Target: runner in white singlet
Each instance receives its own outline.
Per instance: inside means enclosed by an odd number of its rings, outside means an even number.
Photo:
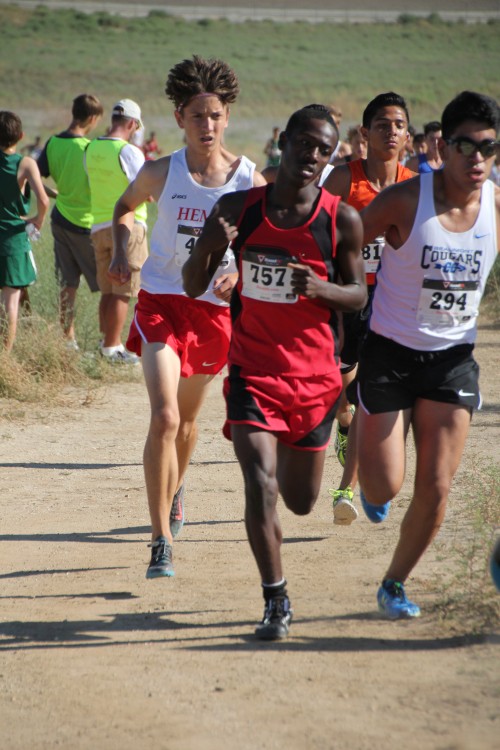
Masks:
[[[359,482],[370,505],[384,504],[399,493],[405,477],[405,452],[408,430],[412,425],[416,451],[416,470],[413,496],[401,526],[400,537],[378,593],[378,608],[391,619],[417,617],[421,609],[406,598],[403,584],[435,536],[443,520],[452,479],[459,466],[473,410],[480,407],[478,368],[472,354],[475,339],[479,304],[489,272],[498,254],[500,191],[488,178],[498,150],[499,107],[492,98],[466,90],[449,103],[443,112],[440,148],[444,163],[443,169],[388,188],[361,212],[367,242],[384,233],[386,242],[374,294],[370,330],[360,354],[358,395],[360,402],[358,432]]]
[[[141,289],[126,347],[141,356],[151,407],[151,421],[144,452],[144,469],[152,529],[152,555],[146,578],[173,576],[172,540],[180,531],[184,518],[184,476],[197,440],[196,419],[212,380],[226,363],[230,334],[229,298],[237,278],[232,252],[226,252],[217,268],[212,269],[210,283],[204,295],[196,300],[187,298],[182,287],[181,270],[213,206],[222,194],[266,183],[252,162],[229,152],[223,145],[222,138],[229,119],[229,105],[235,101],[239,90],[236,75],[223,61],[192,57],[171,68],[165,91],[175,105],[175,116],[178,126],[184,130],[186,147],[168,156],[146,163],[137,177],[117,203],[114,218],[114,255],[109,272],[115,282],[125,281],[130,273],[124,252],[132,223],[135,208],[151,195],[158,204],[158,220],[152,232],[149,257],[141,270]]]

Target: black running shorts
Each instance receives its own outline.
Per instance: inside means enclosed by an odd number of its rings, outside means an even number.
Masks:
[[[364,339],[368,331],[368,323],[371,312],[372,298],[375,286],[368,286],[368,301],[366,305],[362,310],[350,313],[342,313],[343,337],[343,343],[340,357],[341,363],[341,373],[345,374],[351,371],[357,364],[359,357],[359,352]]]
[[[417,399],[422,399],[465,406],[471,410],[480,408],[481,398],[479,388],[479,367],[473,356],[473,344],[462,344],[443,350],[429,352],[411,349],[370,331],[364,341],[361,349],[357,376],[359,401],[369,414],[403,410],[412,407]]]

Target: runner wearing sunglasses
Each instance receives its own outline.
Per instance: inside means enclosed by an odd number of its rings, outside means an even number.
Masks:
[[[475,140],[466,136],[461,136],[453,138],[446,139],[446,143],[451,146],[455,145],[459,153],[468,157],[473,155],[474,153],[479,152],[484,159],[488,159],[494,156],[496,157],[500,143],[495,139],[485,139],[479,143]]]
[[[473,411],[481,405],[477,365],[473,356],[478,311],[486,280],[498,252],[500,189],[488,180],[498,149],[499,108],[496,101],[486,96],[465,90],[446,106],[442,118],[443,137],[439,143],[444,165],[442,171],[426,174],[387,188],[361,212],[365,232],[364,243],[383,233],[387,240],[377,278],[368,335],[361,349],[358,375],[360,403],[358,429],[359,482],[369,503],[381,505],[398,494],[405,478],[406,439],[411,425],[415,439],[416,465],[413,496],[401,526],[399,541],[377,594],[379,609],[391,619],[417,617],[421,609],[405,597],[405,581],[436,535],[444,518],[450,486],[461,459]]]

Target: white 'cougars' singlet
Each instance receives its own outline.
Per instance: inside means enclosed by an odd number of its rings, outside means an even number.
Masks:
[[[235,173],[227,183],[218,187],[210,188],[199,185],[189,173],[184,148],[171,154],[167,179],[158,203],[158,217],[152,231],[149,256],[141,269],[141,288],[153,294],[173,294],[186,296],[182,284],[181,270],[188,257],[203,226],[214,205],[223,194],[252,188],[255,164],[243,156]],[[211,290],[215,278],[223,274],[237,271],[232,250],[227,250],[221,263],[210,284]],[[226,305],[209,290],[197,299],[219,305]]]
[[[374,294],[370,330],[410,348],[425,351],[442,350],[461,343],[474,343],[476,336],[476,319],[486,280],[497,255],[496,215],[494,197],[494,184],[488,179],[482,187],[480,209],[473,227],[463,233],[445,230],[436,216],[433,191],[434,173],[420,175],[420,193],[416,216],[410,235],[405,243],[397,250],[386,242]]]

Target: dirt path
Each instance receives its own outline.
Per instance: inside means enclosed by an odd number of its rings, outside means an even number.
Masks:
[[[312,516],[298,519],[282,509],[285,567],[296,617],[287,643],[259,644],[251,636],[262,609],[257,571],[247,543],[242,517],[242,481],[231,447],[220,435],[222,404],[219,379],[215,384],[201,420],[201,436],[187,482],[187,524],[175,548],[176,577],[171,580],[146,582],[148,523],[141,458],[147,423],[147,401],[143,383],[117,385],[102,392],[90,405],[64,409],[37,408],[15,419],[0,418],[2,528],[0,534],[1,621],[0,626],[0,746],[6,750],[69,748],[76,750],[138,750],[152,747],[171,750],[269,749],[312,750],[492,750],[500,735],[498,634],[480,638],[443,625],[428,611],[439,594],[428,585],[440,563],[434,548],[417,568],[410,584],[413,597],[423,606],[424,617],[413,623],[383,621],[376,613],[374,596],[411,490],[407,484],[387,523],[374,528],[362,517],[350,528],[333,527],[327,488],[338,481],[341,470],[330,448],[322,495]],[[474,418],[465,461],[455,484],[444,534],[468,499],[459,489],[480,458],[498,463],[500,332],[493,326],[482,327],[476,354],[481,365],[485,409]],[[14,409],[3,402],[4,414]]]

